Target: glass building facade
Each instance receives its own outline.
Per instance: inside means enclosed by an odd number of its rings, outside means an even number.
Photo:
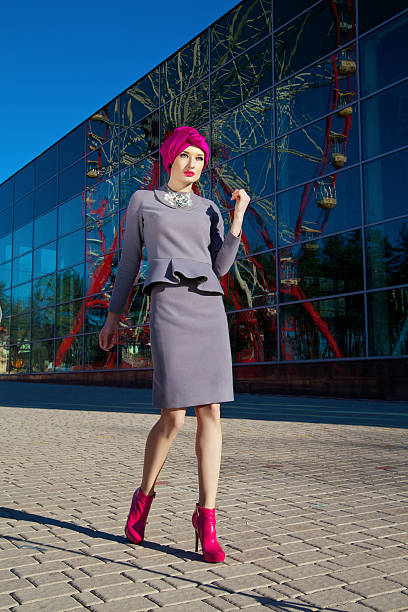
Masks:
[[[243,188],[252,197],[244,218],[242,238],[236,262],[222,281],[229,327],[236,390],[317,393],[357,396],[407,397],[408,315],[408,67],[406,57],[408,34],[408,9],[402,0],[373,5],[369,0],[244,0],[164,61],[0,185],[0,379],[149,384],[153,368],[149,340],[149,297],[140,292],[148,265],[146,250],[117,331],[117,345],[108,353],[99,348],[99,334],[104,322],[119,261],[129,197],[137,189],[154,189],[168,179],[158,149],[167,131],[184,124],[193,126],[206,136],[211,152],[210,162],[197,185],[198,193],[215,201],[221,209],[227,231],[233,216],[232,190]]]

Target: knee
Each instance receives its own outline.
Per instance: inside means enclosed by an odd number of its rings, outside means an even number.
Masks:
[[[195,407],[195,410],[198,421],[200,422],[207,420],[214,422],[220,422],[220,403],[213,403],[209,404]]]
[[[171,436],[175,436],[184,424],[185,416],[185,409],[163,409],[161,415],[160,419],[163,427],[167,435]]]

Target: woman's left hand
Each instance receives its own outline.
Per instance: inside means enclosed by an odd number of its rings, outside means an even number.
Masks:
[[[231,196],[231,200],[236,199],[236,202],[234,211],[234,215],[238,213],[243,216],[250,201],[250,198],[244,189],[236,189]]]

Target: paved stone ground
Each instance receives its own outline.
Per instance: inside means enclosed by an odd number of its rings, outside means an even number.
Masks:
[[[350,401],[236,394],[236,403],[222,404],[223,454],[216,509],[218,538],[227,555],[224,563],[204,563],[201,551],[194,553],[195,538],[191,520],[198,489],[194,444],[196,421],[193,410],[189,408],[184,427],[176,437],[159,478],[143,545],[133,545],[126,540],[123,531],[133,491],[140,483],[146,437],[159,413],[149,410],[150,390],[13,383],[0,383],[1,469],[0,609],[21,612],[88,610],[95,612],[128,612],[166,608],[179,611],[224,611],[262,607],[283,612],[317,611],[384,612],[408,610],[408,434],[393,418],[407,410],[407,403],[356,402],[354,413],[386,423],[388,411],[393,427],[357,425]],[[330,413],[346,413],[345,423],[330,422]],[[288,414],[297,414],[297,422],[281,413],[286,402]]]

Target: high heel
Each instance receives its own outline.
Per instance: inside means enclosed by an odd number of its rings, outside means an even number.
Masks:
[[[200,507],[198,501],[192,516],[192,523],[195,530],[195,552],[198,552],[198,542],[200,538],[204,560],[208,562],[220,562],[225,560],[225,553],[217,541],[216,529],[215,508],[210,508]]]
[[[156,495],[156,491],[150,496],[145,494],[139,486],[135,491],[133,495],[131,506],[125,528],[125,534],[129,540],[136,544],[140,543],[144,538],[145,528],[152,501]]]

